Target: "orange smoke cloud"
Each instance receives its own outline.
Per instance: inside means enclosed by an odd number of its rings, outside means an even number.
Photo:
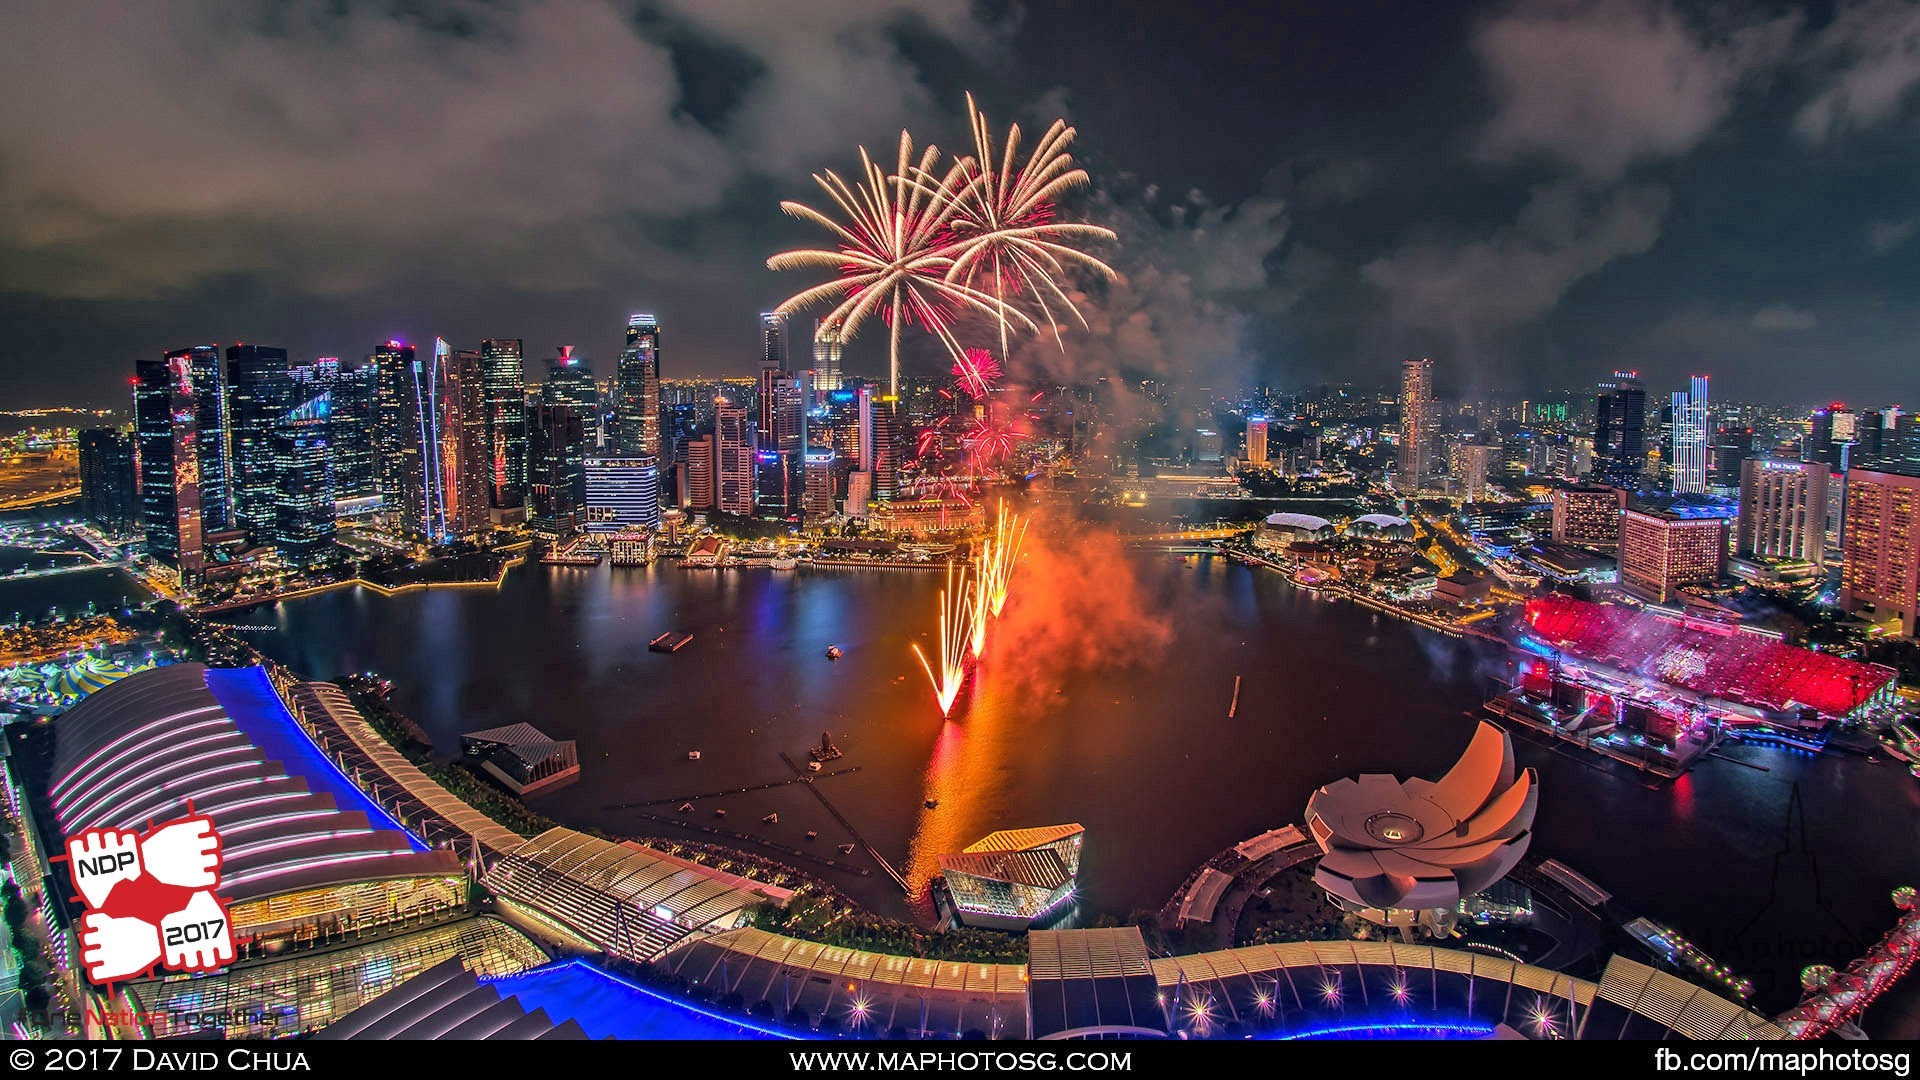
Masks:
[[[1139,563],[1126,553],[1117,533],[1058,514],[1044,514],[1031,523],[1010,589],[1011,597],[989,646],[988,679],[1048,698],[1066,673],[1119,667],[1153,656],[1172,639],[1166,614],[1158,609],[1138,575]]]

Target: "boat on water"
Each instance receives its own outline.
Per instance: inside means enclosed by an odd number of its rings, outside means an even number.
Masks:
[[[777,813],[770,813],[761,819],[762,823],[767,824],[777,824],[779,820]]]
[[[854,850],[856,845],[852,843],[839,845],[837,850],[844,855],[850,855]]]
[[[714,810],[714,816],[717,818],[723,818],[727,815],[728,811],[723,808]]]
[[[771,559],[769,565],[776,570],[791,570],[796,568],[798,564],[798,560],[794,557],[782,555]]]
[[[657,636],[650,641],[648,646],[651,651],[669,653],[678,651],[693,640],[693,634],[682,631],[667,631]]]
[[[827,648],[825,655],[830,660],[837,660],[844,654],[842,649],[836,645],[832,645]]]
[[[822,763],[818,761],[810,761],[807,766],[809,773],[819,773],[822,769]]]
[[[923,805],[928,809],[935,809],[939,804],[939,800],[936,798],[930,798],[925,800]]]
[[[805,835],[805,839],[810,840],[817,839],[819,833],[815,830],[809,830]]]
[[[689,801],[682,804],[677,808],[677,812],[682,813],[689,813],[694,809],[692,801]]]
[[[698,761],[702,759],[701,751],[697,750],[690,750],[687,755],[688,761]]]

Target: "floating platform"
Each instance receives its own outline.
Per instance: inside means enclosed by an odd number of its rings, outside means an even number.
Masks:
[[[650,651],[669,653],[678,651],[693,640],[693,635],[687,632],[679,631],[668,631],[657,636],[648,643]]]

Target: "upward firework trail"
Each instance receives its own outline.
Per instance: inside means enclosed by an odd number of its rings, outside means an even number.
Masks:
[[[1054,328],[1057,342],[1065,349],[1052,315],[1055,304],[1086,326],[1086,320],[1059,281],[1069,264],[1078,264],[1111,279],[1118,277],[1109,265],[1074,245],[1079,242],[1116,239],[1116,233],[1100,226],[1056,221],[1055,204],[1062,193],[1089,182],[1086,170],[1076,167],[1068,150],[1076,130],[1057,119],[1037,142],[1024,165],[1018,161],[1022,133],[1016,124],[1009,129],[1003,151],[997,156],[988,124],[969,92],[967,101],[976,155],[962,159],[959,168],[965,175],[948,225],[956,248],[946,273],[947,281],[970,286],[984,279],[998,303],[1002,356],[1007,354],[1008,338],[1005,298],[1029,292]]]
[[[944,717],[949,715],[966,676],[965,662],[970,623],[970,599],[967,594],[966,573],[963,569],[957,585],[954,576],[954,563],[947,564],[947,582],[940,594],[939,650],[940,662],[938,674],[916,642],[911,647],[927,674]]]
[[[985,568],[991,580],[989,599],[992,615],[997,618],[1008,600],[1012,571],[1019,556],[1026,529],[1026,521],[1017,515],[1008,515],[1003,500],[999,506],[994,536],[987,541],[987,550],[993,554]]]
[[[794,250],[769,258],[770,269],[825,269],[839,271],[840,277],[805,290],[779,305],[780,311],[792,311],[828,301],[838,301],[823,318],[839,326],[843,340],[851,340],[869,317],[877,313],[890,326],[890,391],[897,397],[900,331],[904,323],[917,321],[940,337],[952,353],[960,352],[947,326],[955,309],[983,311],[1005,324],[1010,318],[1037,330],[1033,320],[996,296],[969,286],[964,275],[954,276],[955,255],[951,223],[969,179],[963,162],[957,162],[942,176],[934,175],[939,150],[929,145],[915,164],[911,135],[902,131],[896,169],[890,175],[861,148],[862,180],[851,185],[830,169],[813,177],[844,218],[842,222],[794,201],[780,204],[787,214],[822,226],[838,239],[838,249]]]
[[[993,587],[993,576],[989,569],[993,556],[992,550],[993,540],[990,538],[983,542],[979,560],[973,576],[969,599],[970,627],[970,645],[972,658],[977,662],[983,655],[986,643],[987,624],[991,616],[991,594]]]

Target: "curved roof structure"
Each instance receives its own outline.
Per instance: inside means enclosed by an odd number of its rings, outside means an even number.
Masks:
[[[1375,513],[1361,516],[1355,519],[1355,523],[1369,526],[1376,529],[1386,529],[1404,527],[1410,524],[1408,519],[1384,514]]]
[[[1510,871],[1526,851],[1537,804],[1537,779],[1532,769],[1517,774],[1511,741],[1504,731],[1483,720],[1464,755],[1441,780],[1399,779],[1387,774],[1364,774],[1322,787],[1309,799],[1306,824],[1324,853],[1315,874],[1316,882],[1331,894],[1357,907],[1430,909],[1454,906],[1461,898],[1485,889]]]
[[[1269,527],[1291,529],[1313,533],[1332,530],[1332,524],[1328,520],[1308,514],[1289,512],[1270,514],[1265,520],[1265,525]]]
[[[347,882],[420,876],[457,876],[463,872],[455,853],[431,850],[355,787],[314,744],[287,711],[262,668],[214,669],[198,663],[172,665],[136,674],[88,698],[65,715],[57,728],[50,795],[58,822],[68,835],[96,826],[135,829],[194,810],[211,816],[223,841],[221,891],[233,903]]]

